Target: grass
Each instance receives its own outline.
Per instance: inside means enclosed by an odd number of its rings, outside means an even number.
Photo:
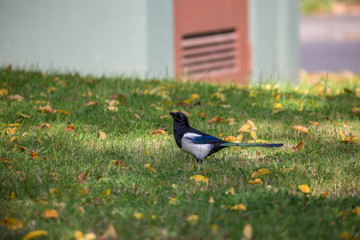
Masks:
[[[219,86],[204,83],[110,78],[81,77],[75,74],[48,74],[2,68],[0,72],[1,115],[0,182],[0,230],[2,239],[18,239],[35,230],[47,231],[43,239],[92,239],[95,233],[97,238],[132,239],[241,239],[243,235],[255,239],[340,239],[360,238],[360,185],[360,158],[359,143],[342,141],[339,133],[349,136],[360,136],[360,115],[350,110],[360,106],[359,76],[350,75],[305,75],[301,85],[296,87],[265,84],[249,87],[230,84]],[[172,135],[172,120],[167,113],[171,111],[187,111],[192,126],[216,136],[237,136],[239,128],[249,120],[255,122],[257,138],[271,142],[283,142],[285,147],[277,149],[234,148],[222,150],[205,161],[200,172],[193,168],[194,160],[177,148]],[[270,174],[259,176],[263,184],[248,184],[257,169],[269,169]],[[204,176],[209,181],[197,183],[189,178],[197,174]],[[308,128],[309,134],[295,131],[293,125],[301,125]],[[298,185],[309,185],[310,193],[306,194],[299,190]],[[292,150],[303,138],[305,146],[298,151]],[[243,204],[247,210],[233,210],[233,205]],[[213,117],[222,117],[224,121],[208,123]],[[251,141],[250,135],[245,132],[243,141]],[[280,103],[282,108],[274,109],[275,103]],[[319,122],[317,127],[308,121]],[[112,225],[115,231],[110,234]]]
[[[300,9],[302,14],[313,14],[324,13],[328,13],[332,12],[332,5],[337,2],[348,4],[359,4],[360,2],[359,0],[301,0],[300,5]]]

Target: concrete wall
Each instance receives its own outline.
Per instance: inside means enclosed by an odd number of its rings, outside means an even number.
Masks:
[[[60,1],[52,0],[0,0],[0,66],[11,63],[15,66],[26,68],[38,68],[42,70],[69,71],[74,71],[85,74],[101,75],[105,73],[109,75],[136,74],[140,76],[157,76],[161,72],[168,71],[172,75],[173,60],[172,31],[172,2],[165,0],[104,0],[100,1],[94,0],[64,0]]]
[[[300,56],[299,49],[299,35],[298,31],[299,17],[299,0],[250,0],[250,36],[252,47],[252,83],[272,80],[275,81],[289,81],[295,83],[298,81],[298,73]]]

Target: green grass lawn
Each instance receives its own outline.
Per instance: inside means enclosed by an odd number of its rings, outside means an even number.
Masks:
[[[360,114],[360,81],[358,76],[348,75],[304,75],[301,84],[297,87],[268,84],[245,86],[229,84],[219,86],[204,83],[112,78],[81,77],[75,74],[59,75],[2,68],[0,72],[1,147],[0,152],[0,239],[20,239],[29,233],[41,235],[40,239],[146,239],[360,239]],[[285,147],[274,149],[250,148],[227,148],[205,160],[199,173],[192,157],[178,149],[172,136],[172,120],[169,111],[185,111],[192,126],[220,138],[249,141],[283,142]],[[249,120],[254,123],[253,133],[237,131]],[[296,125],[305,127],[309,134],[293,129]],[[310,193],[300,191],[299,185],[308,185]],[[204,181],[196,182],[191,176],[202,175]],[[293,148],[303,139],[305,144],[298,150]]]

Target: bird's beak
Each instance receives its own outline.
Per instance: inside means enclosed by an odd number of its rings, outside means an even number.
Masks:
[[[174,117],[177,115],[173,112],[170,112],[168,113]]]

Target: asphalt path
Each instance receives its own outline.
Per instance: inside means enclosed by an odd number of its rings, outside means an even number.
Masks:
[[[349,70],[360,74],[360,16],[311,16],[309,17],[302,17],[300,21],[300,34],[301,68],[307,71],[330,71],[339,72]]]

